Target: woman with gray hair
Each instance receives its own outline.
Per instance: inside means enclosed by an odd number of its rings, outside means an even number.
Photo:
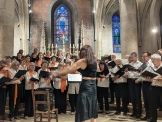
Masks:
[[[32,63],[29,63],[28,67],[28,71],[25,76],[25,107],[24,116],[26,120],[28,117],[33,117],[33,107],[32,94],[32,90],[37,89],[39,86],[37,82],[33,82],[29,80],[32,78],[39,79],[38,74],[38,73],[34,71],[35,69],[35,63],[31,62]]]
[[[9,91],[9,104],[10,116],[10,120],[13,122],[16,120],[14,119],[19,119],[18,114],[18,109],[20,104],[21,92],[17,90],[19,90],[21,86],[20,87],[21,82],[24,78],[24,75],[19,78],[16,78],[14,77],[19,70],[20,63],[18,61],[14,61],[13,63],[12,61],[11,68],[10,70],[9,68],[10,79],[12,79],[9,83],[9,87],[8,85]]]

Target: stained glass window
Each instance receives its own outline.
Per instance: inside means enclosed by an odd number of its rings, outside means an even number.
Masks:
[[[54,44],[57,44],[57,46],[59,49],[63,49],[63,43],[65,47],[65,51],[69,52],[70,50],[69,46],[71,43],[71,24],[70,13],[68,9],[63,5],[61,5],[57,7],[54,13]]]
[[[114,15],[112,18],[112,34],[113,38],[112,36],[113,40],[113,53],[121,53],[121,46],[120,31],[120,17],[118,15]]]

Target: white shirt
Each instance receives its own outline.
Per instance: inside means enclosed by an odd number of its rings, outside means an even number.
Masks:
[[[19,70],[27,70],[27,66],[24,66],[24,68],[21,64],[19,67]]]
[[[162,81],[153,80],[152,82],[152,86],[157,86],[162,87]],[[162,67],[162,63],[158,68],[153,67],[153,68],[155,71]],[[159,77],[162,77],[160,76],[162,75],[158,74]],[[153,70],[151,71],[154,73],[155,73]]]
[[[61,78],[55,78],[54,82],[52,83],[55,85],[53,85],[55,89],[61,89]],[[67,79],[66,81],[66,86],[67,84]]]
[[[152,71],[151,66],[153,69],[154,65],[151,60],[151,59],[147,62],[145,62],[147,66],[143,71],[143,72],[147,70],[147,71],[151,72]],[[146,81],[145,78],[144,79],[141,75],[140,78],[137,79],[140,81]]]
[[[140,77],[140,73],[132,71],[129,71],[129,76],[128,74],[129,78],[139,78]],[[136,62],[132,62],[129,64],[137,69],[142,65],[142,64],[143,63],[137,60]]]
[[[59,63],[56,62],[55,66],[53,67],[58,67]],[[51,64],[51,62],[48,67],[52,67]]]
[[[119,70],[118,66],[114,66],[116,67],[109,69],[110,72],[109,73],[111,74],[111,78],[115,77],[114,76],[114,72],[115,73]]]
[[[108,79],[104,78],[102,78],[102,83],[99,78],[98,81],[97,86],[99,87],[103,87],[108,88],[109,86],[109,77]]]
[[[16,74],[19,70],[17,70],[17,71],[11,68],[11,69],[8,70],[11,76],[10,80],[11,79],[13,79]],[[19,80],[13,80],[15,81],[12,80],[8,83],[12,84],[16,84],[22,81]]]
[[[80,83],[69,83],[68,92],[68,94],[79,94]]]
[[[127,79],[122,77],[123,76],[120,77],[113,82],[116,83],[126,83],[127,81]],[[116,68],[114,71],[115,74],[119,69],[117,65]],[[126,72],[124,75],[127,74]],[[121,67],[123,66],[118,66]]]
[[[47,85],[45,78],[40,78],[39,83],[39,87],[42,88],[46,87],[51,87],[51,83],[50,86]],[[38,70],[38,77],[39,75],[42,70],[42,68]]]
[[[28,71],[25,76],[25,90],[31,90],[31,84],[29,83],[31,78],[33,77],[30,77],[30,75]],[[39,73],[35,72],[34,71],[33,78],[38,79],[39,79],[38,74]],[[34,82],[34,89],[38,89],[39,88],[39,84],[35,84]]]
[[[55,84],[53,85],[55,89],[61,89],[61,78],[55,78],[54,82],[53,83]]]

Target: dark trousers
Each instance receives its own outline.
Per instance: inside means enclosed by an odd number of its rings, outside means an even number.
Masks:
[[[99,94],[99,101],[100,105],[99,103],[100,107],[100,110],[103,110],[103,99],[104,97],[105,105],[105,111],[108,111],[109,109],[108,95],[108,88],[102,87],[98,87],[98,91],[97,91]]]
[[[32,90],[25,90],[25,107],[24,116],[33,117],[34,114],[33,109],[33,103],[32,94]]]
[[[6,100],[6,89],[1,87],[0,85],[0,116],[4,115],[5,114],[5,110]]]
[[[71,108],[71,112],[74,112],[76,108],[77,100],[78,94],[69,94],[69,101]]]
[[[142,112],[142,108],[141,93],[141,84],[142,86],[141,82],[137,84],[136,84],[134,79],[128,79],[129,92],[130,92],[132,104],[133,106],[133,113],[136,113],[141,114]]]
[[[121,112],[120,102],[121,104],[120,99],[122,98],[123,112],[126,113],[127,113],[128,107],[127,108],[128,103],[127,105],[128,101],[128,98],[127,100],[128,94],[128,87],[127,83],[118,83],[120,84],[115,83],[115,89],[116,103],[116,108],[117,106],[116,110],[117,112]]]
[[[162,105],[162,87],[160,87],[152,86],[151,101],[151,115],[153,122],[156,122],[157,120],[157,114],[158,103],[159,99]]]
[[[150,117],[150,108],[151,102],[150,104],[151,100],[151,82],[143,81],[142,88],[143,94],[144,104],[147,118],[148,117]]]
[[[114,102],[114,96],[115,92],[114,87],[114,80],[113,82],[112,78],[108,79],[110,80],[110,85],[109,83],[110,91],[111,101]]]
[[[16,100],[16,105],[14,105],[14,100],[15,86],[14,84],[10,85],[9,86],[9,106],[10,116],[9,114],[10,118],[16,117],[14,116],[18,116],[18,112],[20,104],[21,94],[21,89],[20,91],[21,85],[18,85],[18,96]]]
[[[67,94],[67,90],[65,90],[62,94],[61,89],[54,89],[55,101],[55,108],[57,108],[59,113],[66,113],[66,102]]]

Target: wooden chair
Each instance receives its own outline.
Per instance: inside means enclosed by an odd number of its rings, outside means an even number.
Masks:
[[[49,120],[47,121],[43,121],[44,122],[51,122],[52,117],[54,119],[56,119],[56,122],[58,122],[58,109],[55,109],[55,108],[51,110],[50,109],[49,93],[50,92],[44,91],[33,91],[32,94],[33,98],[33,102],[34,116],[34,122],[42,122],[42,119],[42,118],[46,118]],[[47,111],[38,111],[37,109],[37,105],[40,104],[46,104],[48,109]],[[35,99],[36,95],[46,95],[47,96],[47,100],[45,101],[38,101]],[[37,118],[36,115],[39,114],[40,120],[41,121],[36,121]],[[44,114],[48,115],[46,116],[48,117],[43,117]],[[54,117],[50,116],[50,115],[54,114]]]

